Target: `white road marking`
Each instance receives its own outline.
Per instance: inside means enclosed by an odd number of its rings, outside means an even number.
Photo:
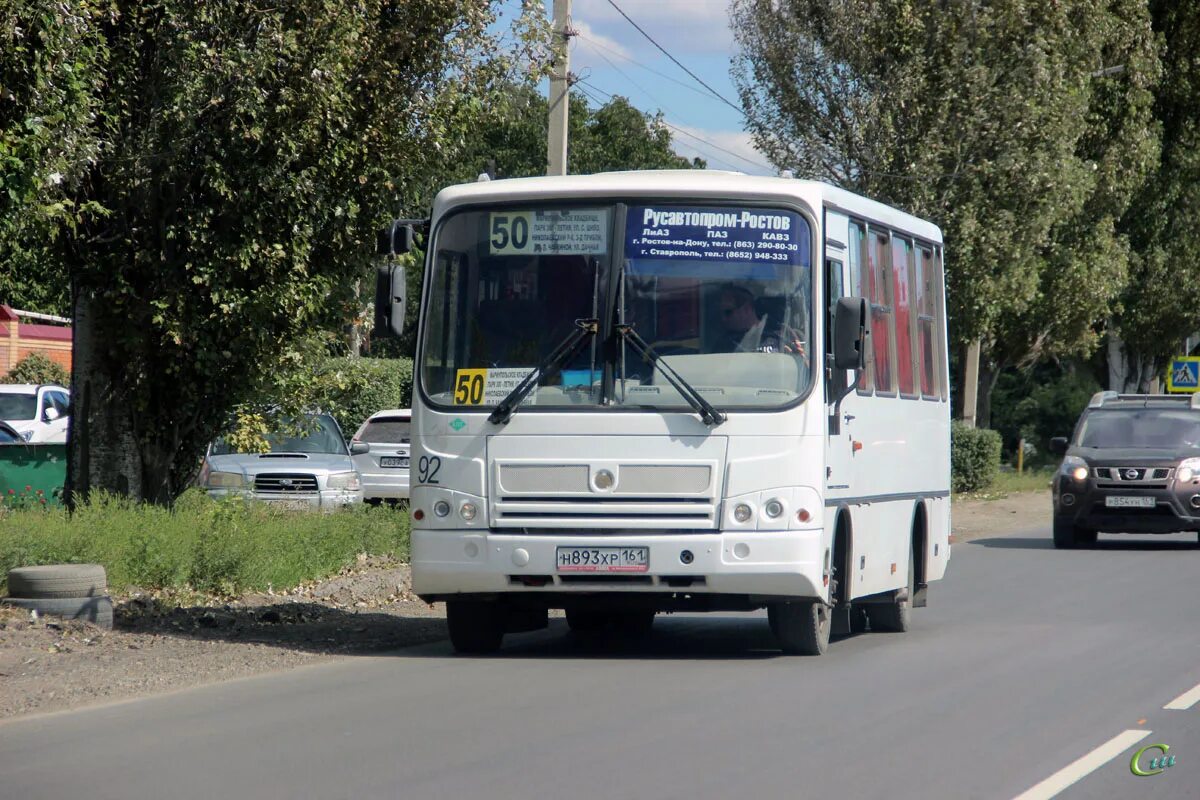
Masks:
[[[1119,755],[1132,745],[1150,735],[1152,731],[1140,729],[1130,729],[1119,734],[1018,796],[1015,800],[1048,800]]]
[[[1187,710],[1200,701],[1200,685],[1198,685],[1181,695],[1163,707],[1165,710]]]

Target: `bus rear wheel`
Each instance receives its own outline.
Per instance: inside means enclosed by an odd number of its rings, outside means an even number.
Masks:
[[[505,616],[503,608],[494,602],[466,601],[448,601],[446,605],[447,621],[451,643],[456,652],[463,654],[485,654],[494,652],[500,648],[505,631]]]
[[[783,652],[790,655],[821,655],[828,649],[832,618],[830,606],[819,600],[771,603],[768,607],[768,621]]]

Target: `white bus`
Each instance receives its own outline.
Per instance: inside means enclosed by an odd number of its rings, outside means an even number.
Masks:
[[[446,601],[451,642],[458,652],[493,652],[505,633],[545,627],[548,609],[564,609],[570,629],[648,631],[657,612],[766,609],[772,632],[785,653],[821,654],[834,634],[867,630],[903,631],[949,560],[949,409],[941,235],[936,225],[820,182],[703,171],[670,171],[504,180],[448,187],[437,196],[430,221],[414,378],[411,551],[414,592],[428,601]],[[403,314],[403,274],[394,268],[381,274],[380,324],[399,331]]]

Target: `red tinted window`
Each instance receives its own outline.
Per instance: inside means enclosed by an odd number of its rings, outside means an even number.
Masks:
[[[866,239],[864,227],[858,223],[850,222],[849,227],[849,240],[847,254],[847,263],[849,276],[849,284],[847,296],[856,297],[865,297],[868,287],[864,285],[863,272],[863,265],[865,258]],[[860,393],[869,394],[871,389],[870,369],[860,370],[857,388]]]
[[[874,385],[877,392],[890,393],[895,392],[894,373],[892,361],[893,317],[890,293],[891,288],[888,235],[873,232],[870,238],[870,246],[868,252],[870,280],[869,299],[871,304],[872,322],[871,336],[874,342]]]
[[[913,306],[917,314],[918,362],[922,396],[931,399],[938,399],[937,370],[938,359],[935,345],[936,297],[935,276],[933,254],[931,250],[924,248],[919,248],[918,278],[914,286]]]
[[[900,394],[910,396],[914,395],[914,382],[913,323],[910,286],[910,265],[911,245],[903,239],[892,237],[892,262],[893,292],[895,315],[897,370]]]

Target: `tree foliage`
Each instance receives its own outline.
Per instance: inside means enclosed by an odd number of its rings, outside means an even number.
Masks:
[[[488,0],[393,0],[194,3],[179,0],[116,0],[81,18],[78,36],[94,44],[92,63],[79,66],[95,79],[62,101],[96,146],[73,148],[60,189],[62,206],[49,247],[56,267],[69,272],[74,287],[75,347],[70,487],[83,492],[99,488],[166,503],[186,484],[205,445],[227,422],[231,409],[258,397],[262,380],[290,355],[289,344],[345,296],[371,253],[376,227],[420,196],[502,85],[539,56],[540,6],[530,2],[511,49],[501,47]],[[29,0],[6,8],[15,28],[32,31],[54,8],[88,8],[84,3]],[[5,112],[18,120],[16,150],[30,147],[28,127],[52,102],[31,94],[16,98]],[[45,72],[77,51],[66,34],[42,39],[26,59]],[[46,157],[38,155],[30,176],[46,175]]]
[[[1010,0],[984,4],[967,0],[918,4],[901,0],[740,0],[734,4],[734,27],[741,50],[734,71],[756,144],[777,165],[842,185],[938,221],[947,240],[947,282],[952,338],[960,344],[980,338],[994,363],[1012,363],[1044,354],[1080,352],[1095,344],[1094,330],[1123,284],[1129,249],[1115,227],[1157,150],[1148,89],[1157,76],[1157,62],[1145,7],[1135,0],[1080,0],[1051,3]],[[1119,80],[1098,80],[1113,63],[1124,67]]]
[[[64,387],[69,385],[70,377],[70,372],[60,364],[40,353],[34,352],[19,360],[8,373],[0,377],[0,383],[9,384],[57,384]]]

